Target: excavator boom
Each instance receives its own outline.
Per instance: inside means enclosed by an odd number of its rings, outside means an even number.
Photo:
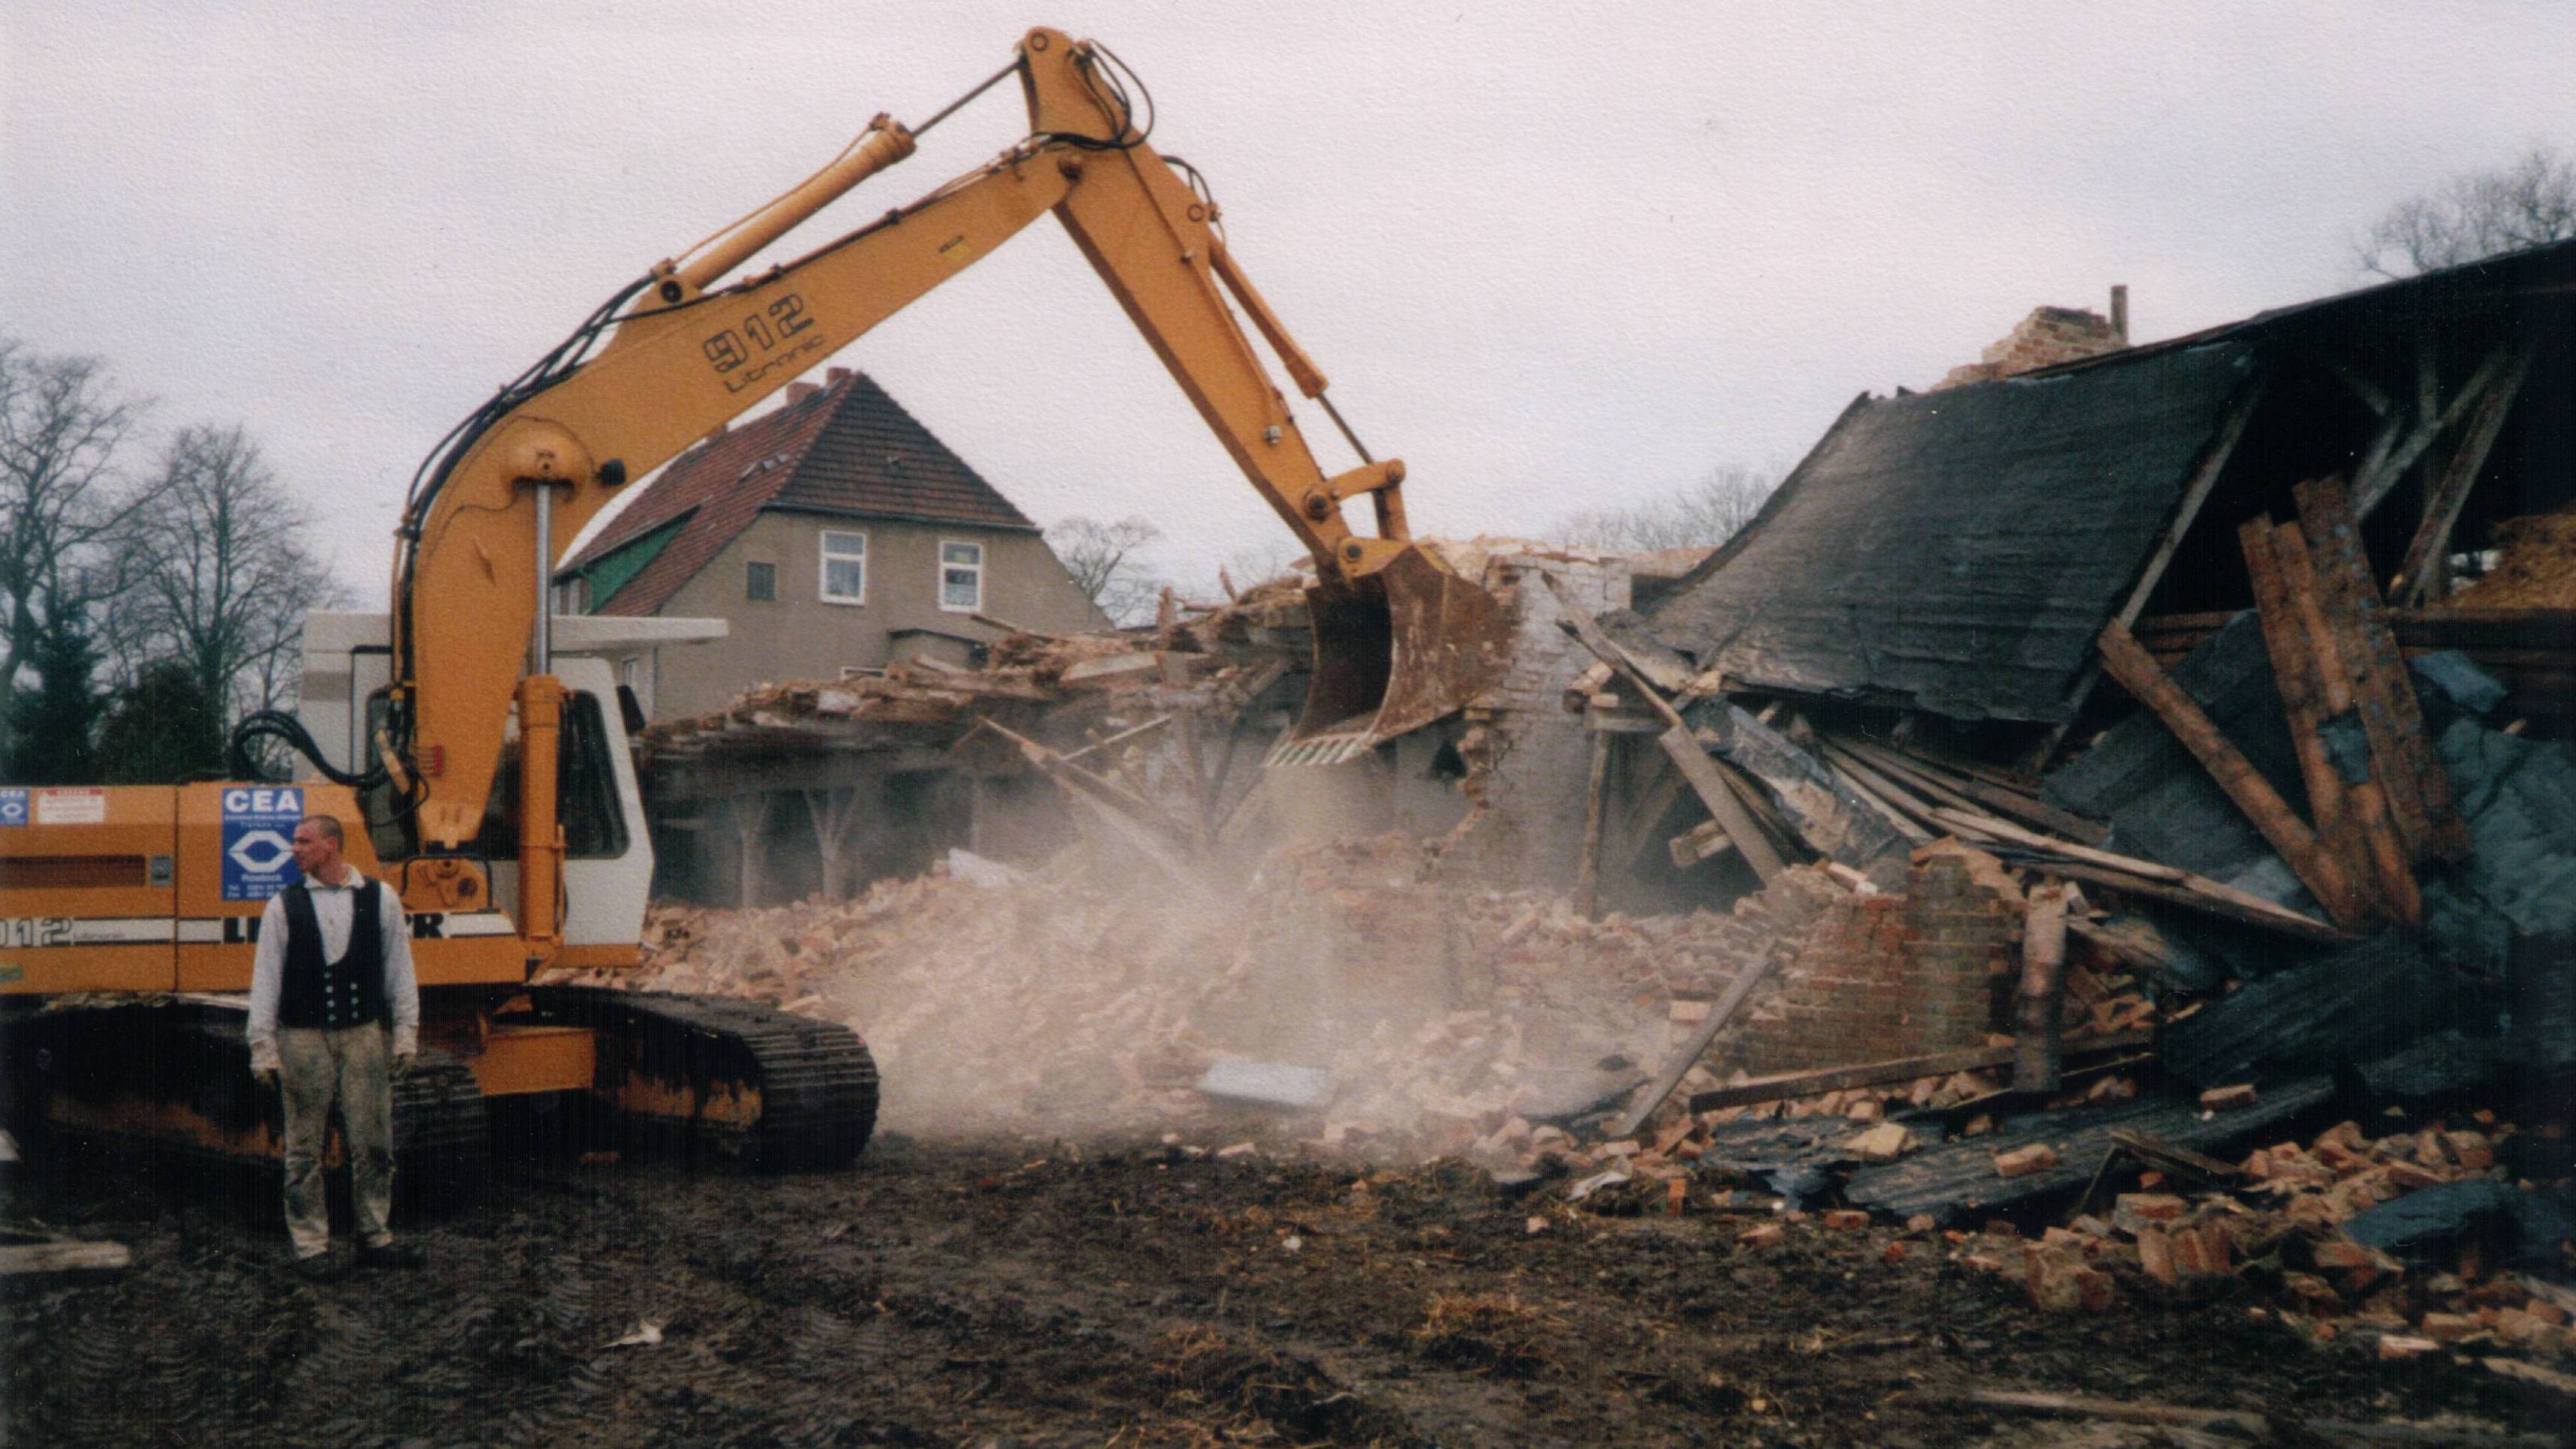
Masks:
[[[1022,38],[1016,67],[1032,119],[1030,134],[985,166],[799,258],[710,291],[722,275],[852,186],[912,153],[913,135],[884,117],[816,177],[645,279],[595,355],[540,374],[487,409],[447,452],[407,516],[397,563],[395,695],[406,726],[395,750],[417,793],[419,837],[431,849],[460,847],[480,828],[511,704],[554,556],[630,478],[639,478],[995,249],[1040,215],[1052,210],[1249,480],[1313,555],[1317,662],[1307,715],[1292,738],[1306,757],[1340,758],[1455,711],[1498,678],[1502,627],[1494,601],[1411,544],[1403,513],[1401,461],[1387,458],[1327,476],[1226,299],[1230,292],[1309,396],[1321,396],[1326,382],[1244,276],[1216,227],[1216,209],[1146,144],[1099,47],[1041,28]],[[1341,505],[1370,497],[1376,533],[1354,532]]]

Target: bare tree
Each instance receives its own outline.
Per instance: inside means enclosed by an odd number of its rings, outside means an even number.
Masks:
[[[1135,551],[1163,536],[1159,527],[1143,517],[1134,516],[1107,523],[1083,517],[1065,518],[1046,531],[1047,540],[1081,591],[1118,624],[1130,624],[1149,617],[1163,583],[1140,568],[1134,558]]]
[[[156,485],[130,486],[118,469],[118,455],[146,404],[120,395],[97,359],[40,354],[11,339],[0,338],[0,612],[0,686],[14,687],[40,636],[56,626],[80,628],[80,616],[121,592],[133,575],[131,561],[109,543],[159,495]]]
[[[2390,209],[2356,248],[2363,269],[2392,278],[2473,261],[2488,256],[2576,236],[2576,159],[2540,144],[2515,161],[2494,169],[2457,177],[2436,191],[2402,201]]]
[[[1555,542],[1619,552],[1643,552],[1667,548],[1721,545],[1753,518],[1780,480],[1778,472],[1730,464],[1714,468],[1690,489],[1676,495],[1625,508],[1583,510],[1564,517],[1548,533]]]
[[[142,566],[131,595],[115,612],[114,646],[131,674],[155,657],[179,660],[205,696],[235,715],[284,703],[294,680],[305,612],[340,601],[341,592],[331,573],[298,542],[306,518],[284,492],[253,441],[236,428],[186,427],[170,438],[161,460],[159,504],[135,518],[124,534],[129,555]]]

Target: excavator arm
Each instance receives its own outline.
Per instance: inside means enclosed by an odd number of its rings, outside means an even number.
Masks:
[[[425,847],[459,848],[479,831],[515,693],[526,717],[531,630],[542,640],[544,585],[561,550],[629,478],[640,478],[1053,211],[1242,470],[1315,558],[1316,679],[1297,738],[1345,753],[1432,721],[1489,687],[1498,673],[1500,629],[1493,600],[1410,544],[1401,501],[1402,463],[1389,458],[1327,477],[1225,298],[1230,292],[1310,398],[1326,384],[1227,254],[1212,205],[1147,146],[1094,45],[1042,28],[1023,37],[1016,66],[1029,106],[1032,133],[988,164],[800,258],[719,288],[721,276],[852,186],[912,153],[913,135],[883,116],[825,171],[680,260],[663,263],[575,341],[615,328],[594,355],[553,358],[471,420],[438,460],[407,512],[397,557],[393,764],[410,786]],[[1374,503],[1374,537],[1349,528],[1341,504],[1364,494]]]

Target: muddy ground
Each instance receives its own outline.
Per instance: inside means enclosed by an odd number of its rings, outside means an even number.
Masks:
[[[2355,1346],[2311,1344],[2239,1296],[2065,1318],[2035,1314],[2008,1281],[1950,1264],[1938,1235],[1794,1225],[1780,1247],[1739,1246],[1742,1218],[1601,1218],[1540,1199],[1508,1201],[1478,1172],[1455,1166],[1393,1171],[1264,1156],[1192,1156],[1166,1145],[933,1144],[887,1139],[846,1172],[773,1179],[690,1171],[668,1160],[508,1163],[481,1206],[410,1230],[429,1267],[314,1287],[287,1277],[268,1199],[115,1162],[9,1184],[7,1215],[131,1245],[131,1270],[83,1279],[13,1279],[0,1292],[7,1444],[238,1445],[1777,1445],[2146,1444],[2181,1440],[1941,1406],[1926,1396],[1979,1388],[2024,1388],[2348,1420],[2467,1418],[2530,1430],[2549,1421],[2470,1364],[2379,1361]]]

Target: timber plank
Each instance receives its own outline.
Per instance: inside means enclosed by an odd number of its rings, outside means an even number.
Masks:
[[[2404,761],[2373,748],[2366,777],[2348,783],[2352,817],[2377,882],[2382,905],[2396,921],[2412,926],[2421,920],[2421,897],[2410,868],[2410,849],[2390,806],[2387,780],[2404,775]],[[2357,717],[2358,712],[2350,679],[2351,662],[2340,653],[2334,626],[2324,612],[2308,551],[2298,527],[2286,524],[2272,532],[2272,550],[2300,631],[2305,637],[2320,705],[2329,718]]]
[[[2106,626],[2100,638],[2100,652],[2106,667],[2131,694],[2150,707],[2209,773],[2322,904],[2338,926],[2349,929],[2360,925],[2355,885],[2307,827],[2184,690],[2151,659],[2124,626],[2115,621]]]
[[[2424,726],[2421,709],[2359,535],[2357,517],[2343,484],[2334,478],[2302,482],[2294,488],[2325,608],[2350,666],[2375,759],[2385,744],[2402,766],[2390,772],[2391,808],[2414,849],[2451,861],[2465,859],[2470,847],[2467,828],[2457,811],[2450,782]]]
[[[2348,787],[2334,763],[2323,731],[2332,712],[2324,697],[2323,664],[2314,649],[2292,592],[2270,518],[2258,515],[2240,526],[2239,537],[2273,674],[2308,797],[2314,828],[2322,844],[2336,855],[2354,881],[2361,880],[2369,861]]]

